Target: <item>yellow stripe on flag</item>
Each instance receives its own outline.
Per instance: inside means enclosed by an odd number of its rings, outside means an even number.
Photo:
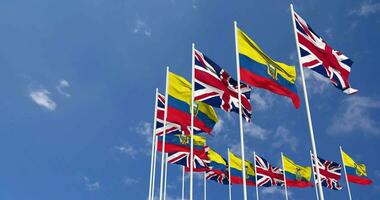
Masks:
[[[209,148],[207,153],[210,160],[211,161],[225,165],[227,165],[226,161],[225,161],[221,155],[217,153],[213,150],[210,148]]]
[[[191,103],[191,83],[189,82],[184,78],[171,72],[169,72],[169,77],[168,92],[169,96],[171,96],[179,100],[188,104],[189,106]],[[212,120],[217,123],[218,119],[218,118],[214,109],[210,106],[202,102],[198,102],[198,111],[200,111],[206,115]]]
[[[285,79],[291,83],[295,84],[296,75],[296,71],[295,66],[290,66],[272,59],[266,54],[261,49],[252,39],[241,30],[238,27],[237,32],[238,42],[238,46],[239,54],[242,54],[255,61],[266,66],[270,65],[276,68],[278,74],[279,74]]]
[[[342,150],[343,160],[345,166],[350,167],[356,169],[356,174],[357,174],[361,176],[367,176],[366,170],[366,166],[363,164],[356,163],[351,157]]]
[[[285,156],[283,156],[284,168],[285,171],[289,173],[293,174],[307,180],[308,181],[310,181],[311,177],[311,167],[307,166],[302,166],[298,165],[287,157]]]
[[[232,152],[229,152],[230,163],[230,167],[240,171],[242,171],[242,161],[239,157],[235,156]],[[246,171],[247,174],[250,175],[255,176],[254,165],[248,161],[245,161]]]

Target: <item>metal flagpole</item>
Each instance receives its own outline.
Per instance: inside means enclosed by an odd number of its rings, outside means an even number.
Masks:
[[[168,155],[166,152],[165,159],[165,170],[164,185],[164,192],[163,197],[164,195],[163,199],[166,200],[167,194],[166,196],[167,182],[167,169],[168,163],[167,161]]]
[[[313,183],[315,189],[317,200],[319,200],[318,189],[318,187],[315,183],[316,183],[314,170],[313,163],[312,153],[310,150],[310,156],[312,169],[313,179],[314,183]]]
[[[306,109],[308,121],[309,131],[310,129],[310,135],[312,146],[312,150],[315,157],[314,158],[316,164],[318,163],[317,160],[318,156],[315,142],[313,129],[311,116],[307,91],[306,84],[304,76],[303,68],[301,64],[300,57],[301,59],[298,43],[298,39],[296,31],[296,25],[295,23],[293,6],[294,5],[290,4],[291,11],[293,24],[293,29],[296,42],[297,52],[298,54],[299,66],[301,74],[301,78],[303,87],[305,102]],[[319,169],[320,168],[316,167],[317,177],[319,187],[319,195],[321,200],[325,200],[324,199],[323,191],[321,185],[321,181]]]
[[[256,200],[259,200],[259,194],[258,189],[259,191],[259,186],[257,181],[257,177],[256,162],[256,154],[254,151],[254,164],[255,176],[256,190]]]
[[[284,182],[285,194],[286,200],[288,200],[288,194],[287,190],[286,177],[285,165],[284,164],[283,153],[281,152],[282,167],[283,168],[284,178]]]
[[[185,166],[183,166],[182,169],[182,200],[184,200],[184,195],[185,185],[184,187],[185,183]]]
[[[154,175],[153,172],[154,152],[155,148],[155,137],[156,125],[157,107],[157,102],[158,88],[156,88],[155,93],[155,103],[154,110],[155,108],[154,115],[152,136],[152,140],[151,157],[150,175],[149,186],[149,195],[148,199],[152,200],[152,192],[154,189],[152,185],[152,180]]]
[[[151,200],[155,199],[154,198],[155,188],[155,184],[156,168],[157,152],[157,137],[155,134],[154,141],[155,145],[154,152],[153,169],[152,185],[152,187]]]
[[[190,144],[191,148],[190,153],[190,191],[190,200],[193,200],[193,166],[194,168],[193,162],[194,158],[193,151],[194,151],[193,147],[193,143],[194,125],[194,84],[195,86],[194,81],[195,76],[194,71],[195,59],[194,57],[195,45],[196,44],[192,43],[192,76],[191,80],[192,84],[191,93],[191,108],[190,106],[191,114],[191,123]]]
[[[238,92],[239,108],[239,117],[240,133],[241,153],[242,161],[242,165],[243,185],[243,192],[244,200],[247,200],[247,195],[246,178],[245,159],[244,143],[243,124],[242,113],[241,98],[241,94],[240,75],[240,69],[239,71],[240,66],[238,46],[237,29],[237,23],[238,22],[234,21],[235,44],[236,64],[237,74]]]
[[[229,200],[232,200],[232,192],[231,183],[232,185],[231,180],[231,174],[230,159],[230,151],[228,147],[228,169],[229,185]]]
[[[164,115],[163,134],[162,143],[161,162],[161,166],[160,185],[160,189],[159,200],[163,200],[163,189],[164,173],[165,155],[165,146],[166,128],[167,113],[168,101],[168,87],[169,67],[167,67],[166,70],[166,82],[165,101],[165,110]]]
[[[208,199],[207,198],[207,189],[206,186],[207,188],[206,177],[206,172],[204,172],[204,200]]]
[[[342,148],[340,145],[340,149],[341,157],[342,161],[345,175],[346,182],[349,198],[349,200],[352,200],[352,198],[349,184],[347,176],[346,169],[343,157],[343,153]]]

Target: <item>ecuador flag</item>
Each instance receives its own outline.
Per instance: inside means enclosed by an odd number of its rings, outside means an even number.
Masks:
[[[242,161],[239,157],[235,156],[232,152],[229,152],[229,161],[231,173],[231,182],[235,184],[243,184],[242,165]],[[246,184],[248,185],[255,186],[255,176],[254,165],[248,161],[245,161],[246,171]]]
[[[190,108],[191,102],[191,84],[184,78],[175,74],[170,72],[169,74],[168,95],[168,110],[167,121],[177,124],[181,125],[181,130],[186,134],[190,134],[191,116],[191,112]],[[203,132],[210,133],[212,129],[218,120],[216,113],[212,107],[202,102],[194,102],[194,132],[196,133]]]
[[[362,185],[368,185],[372,183],[372,180],[368,178],[367,179],[366,167],[364,164],[360,164],[355,162],[351,157],[342,150],[341,152],[344,165],[345,165],[348,182],[350,182]]]
[[[303,188],[305,187],[312,186],[312,182],[310,182],[311,176],[311,167],[307,166],[302,166],[298,165],[287,157],[286,156],[282,156],[283,164],[284,172],[285,170],[286,183],[288,187],[299,187]]]
[[[241,80],[253,86],[260,88],[266,89],[272,92],[280,95],[287,96],[292,99],[293,103],[296,108],[299,108],[300,102],[295,84],[296,76],[296,71],[294,66],[290,66],[280,62],[271,59],[268,55],[264,53],[258,45],[242,31],[237,27],[237,43],[239,56],[240,66],[240,72]]]

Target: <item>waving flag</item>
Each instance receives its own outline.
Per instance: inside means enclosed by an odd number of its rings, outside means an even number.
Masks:
[[[240,65],[240,70],[241,80],[253,86],[260,88],[266,89],[274,93],[285,96],[291,98],[295,107],[299,109],[300,102],[295,83],[296,77],[296,71],[294,66],[290,66],[280,62],[275,61],[265,54],[257,44],[242,31],[238,27],[237,29],[238,51],[239,55]]]
[[[191,112],[190,108],[191,102],[191,84],[187,80],[182,77],[170,72],[169,74],[168,95],[168,110],[167,121],[176,124],[180,125],[181,131],[185,134],[190,134],[191,126]],[[194,115],[194,129],[195,133],[203,132],[210,133],[212,129],[218,120],[216,113],[212,107],[202,102],[195,102]]]
[[[283,156],[282,158],[284,165],[283,167],[285,172],[286,182],[287,187],[299,187],[303,188],[305,187],[312,186],[312,183],[310,182],[311,176],[311,167],[302,166],[298,165],[287,157]]]
[[[225,185],[229,185],[228,174],[222,172],[211,170],[210,170],[206,172],[206,179],[208,180],[212,180],[218,183]]]
[[[231,177],[231,182],[234,184],[243,184],[242,164],[242,160],[231,152],[229,152],[229,156],[230,160],[229,161],[230,167],[231,173],[230,171]],[[246,184],[251,186],[255,186],[255,176],[254,165],[248,161],[246,159],[245,163],[246,169]]]
[[[199,101],[204,102],[214,107],[220,108],[227,112],[234,112],[239,113],[239,109],[238,88],[237,81],[232,78],[227,72],[198,50],[194,50],[195,62],[195,100]],[[250,102],[250,95],[251,89],[248,85],[241,83],[241,91],[242,113],[246,121],[250,121],[252,110]]]
[[[268,162],[263,158],[257,155],[255,155],[256,174],[257,178],[257,187],[261,186],[265,187],[278,186],[283,186],[284,184],[284,176],[282,168],[274,167]]]
[[[181,134],[169,134],[171,135],[166,135],[165,142],[165,152],[168,153],[172,153],[181,151],[186,152],[190,152],[190,136]],[[194,135],[193,138],[194,150],[196,150],[203,151],[206,145],[206,139],[200,136]],[[157,144],[158,151],[162,151],[162,145],[163,137],[159,135]]]
[[[157,99],[157,103],[156,110],[157,108],[156,127],[156,135],[161,136],[163,135],[164,129],[164,125],[163,127],[164,121],[165,103],[165,96],[159,93],[158,94]],[[180,127],[181,129],[180,125],[174,123],[168,122],[166,124],[166,134],[181,134]]]
[[[367,185],[372,184],[372,180],[367,177],[366,166],[363,164],[357,163],[347,154],[343,151],[342,150],[343,164],[345,165],[347,176],[348,181],[354,183],[362,185]]]
[[[194,172],[207,171],[208,167],[209,159],[207,156],[207,151],[208,147],[206,147],[201,150],[194,149],[193,162],[194,166],[193,167]],[[176,164],[181,165],[186,167],[184,168],[190,168],[190,151],[181,151],[173,153],[168,153],[167,163]]]
[[[335,162],[322,159],[318,157],[318,166],[320,174],[322,187],[323,186],[334,190],[341,190],[343,186],[340,186],[339,181],[341,178],[341,165]],[[318,180],[317,174],[315,166],[314,155],[312,155],[313,171],[314,169],[315,176],[315,180]]]
[[[349,81],[349,76],[353,62],[353,61],[339,51],[332,49],[321,37],[317,35],[307,23],[294,11],[294,17],[296,28],[296,36],[298,40],[298,44],[301,57],[300,60],[302,66],[311,69],[316,72],[330,79],[330,80],[333,85],[347,94],[352,94],[357,92],[358,90],[351,88]]]
[[[221,184],[225,184],[225,185],[229,183],[228,174],[228,168],[226,160],[219,154],[210,148],[209,148],[207,153],[210,161],[209,166],[209,168],[206,174],[206,178],[209,180],[213,180]]]

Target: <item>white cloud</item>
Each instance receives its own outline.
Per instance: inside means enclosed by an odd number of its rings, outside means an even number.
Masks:
[[[276,148],[279,148],[283,146],[289,146],[291,150],[296,151],[298,143],[298,138],[291,134],[291,133],[288,129],[282,126],[278,126],[275,132],[273,141],[272,146]]]
[[[152,33],[149,27],[146,22],[140,19],[139,19],[135,21],[134,27],[132,31],[133,34],[142,34],[148,37],[149,37],[153,34]]]
[[[285,196],[285,191],[283,187],[279,188],[280,187],[265,187],[259,190],[263,195],[271,195],[280,194]],[[292,194],[288,189],[288,197],[291,197],[292,195]]]
[[[363,16],[369,16],[369,15],[378,13],[380,10],[380,2],[374,3],[371,1],[365,1],[361,4],[360,8],[351,10],[351,11],[348,13],[352,15]]]
[[[252,123],[248,123],[244,122],[243,126],[244,130],[244,133],[249,136],[255,138],[255,139],[266,140],[270,134],[270,131],[267,130],[258,125]]]
[[[121,153],[125,154],[132,158],[135,158],[136,154],[138,153],[134,148],[133,146],[126,144],[125,144],[121,146],[116,146],[115,149],[116,149]]]
[[[68,81],[63,79],[61,80],[60,80],[58,85],[56,87],[57,91],[62,95],[66,97],[70,97],[72,96],[68,93],[64,91],[64,89],[70,87],[70,85]]]
[[[266,110],[272,107],[275,99],[272,93],[265,91],[257,90],[253,90],[250,97],[252,99],[253,105],[253,110],[257,110],[262,111]]]
[[[54,111],[56,108],[57,104],[49,97],[50,93],[48,90],[44,89],[40,89],[32,91],[31,91],[29,95],[32,100],[38,105],[43,107],[51,111]]]
[[[314,94],[321,94],[325,93],[326,88],[331,87],[333,87],[332,86],[329,79],[321,75],[320,74],[308,69],[304,69],[304,73],[307,87],[308,91],[309,91]],[[302,87],[302,86],[300,82],[300,87]],[[301,79],[297,79],[300,81],[301,82]]]
[[[100,183],[98,181],[92,182],[90,180],[87,176],[84,176],[83,179],[85,183],[86,189],[89,191],[95,191],[99,189],[100,187]]]
[[[129,177],[124,177],[123,179],[123,183],[126,185],[132,185],[136,184],[140,182],[140,180],[135,178]]]
[[[342,102],[341,107],[333,118],[333,119],[327,131],[332,134],[347,134],[353,132],[354,130],[367,134],[380,135],[380,130],[379,128],[380,122],[375,120],[371,116],[371,111],[380,109],[380,101],[372,99],[368,97],[356,96],[350,96]]]
[[[135,129],[135,131],[139,134],[140,134],[145,137],[146,137],[146,139],[149,145],[152,143],[152,133],[153,135],[152,123],[148,122],[141,121]]]
[[[219,120],[215,125],[213,129],[213,133],[218,134],[223,130],[223,125],[224,123],[223,118],[222,120],[219,116]]]

